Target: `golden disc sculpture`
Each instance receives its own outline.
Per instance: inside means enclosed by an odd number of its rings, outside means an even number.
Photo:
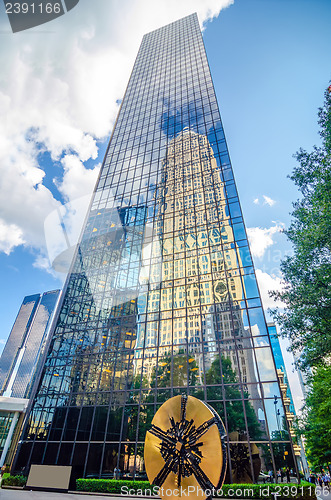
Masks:
[[[159,495],[169,500],[184,496],[200,500],[212,495],[214,490],[219,489],[223,483],[226,470],[226,448],[224,443],[225,431],[224,426],[219,416],[210,406],[191,396],[182,395],[173,397],[163,404],[156,413],[152,422],[152,427],[146,434],[144,454],[146,471],[150,482],[160,488]]]

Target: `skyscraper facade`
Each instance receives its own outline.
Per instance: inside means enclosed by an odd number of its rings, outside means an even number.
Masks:
[[[29,398],[31,393],[35,374],[38,370],[42,355],[45,349],[52,317],[60,294],[60,290],[46,291],[41,297],[40,294],[29,296],[24,298],[19,312],[0,359],[0,395],[9,397],[20,398]]]
[[[292,394],[288,378],[284,360],[279,340],[276,324],[272,323],[268,323],[268,330],[270,337],[270,341],[275,361],[276,369],[281,371],[283,374],[283,380],[287,387],[286,392],[286,396],[289,400],[289,404],[288,409],[291,412],[295,414],[295,408]]]
[[[40,294],[36,294],[24,297],[23,301],[13,326],[2,353],[0,360],[0,396],[4,393],[8,384],[11,375],[19,356],[21,347],[22,347],[26,338],[34,315],[40,299]]]
[[[277,373],[281,388],[287,421],[288,421],[289,431],[293,439],[293,449],[295,457],[297,461],[299,471],[302,472],[307,479],[309,475],[309,470],[306,456],[305,455],[304,444],[301,439],[296,437],[295,429],[293,425],[296,412],[291,389],[286,368],[285,363],[280,344],[276,324],[274,323],[268,323],[268,330],[270,337],[271,346],[274,356]],[[300,380],[300,370],[296,370]],[[277,408],[278,403],[277,399],[275,398],[275,404]]]
[[[228,481],[246,482],[257,481],[261,468],[277,471],[286,448],[293,463],[291,443],[274,362],[217,102],[197,17],[193,14],[144,36],[121,106],[93,197],[85,227],[65,286],[63,302],[54,329],[52,341],[15,464],[16,471],[30,463],[74,465],[82,476],[108,477],[117,467],[125,477],[144,477],[143,442],[153,416],[162,403],[172,396],[187,393],[207,402],[221,415],[228,432]],[[275,394],[279,402],[277,415],[274,403]]]
[[[60,290],[46,292],[42,295],[36,294],[24,298],[16,319],[0,359],[0,468],[10,456],[11,459],[16,446],[25,409],[27,405],[39,370],[42,366],[42,359],[48,342],[51,322],[58,301]]]

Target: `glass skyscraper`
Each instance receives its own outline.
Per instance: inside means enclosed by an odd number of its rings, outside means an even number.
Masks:
[[[39,365],[46,346],[51,321],[60,294],[60,290],[44,292],[42,296],[39,294],[28,296],[24,298],[19,312],[0,359],[0,395],[9,397],[20,398],[29,398],[32,390],[35,375],[39,368]]]
[[[278,334],[276,324],[272,323],[268,323],[268,330],[270,337],[270,341],[275,361],[275,363],[282,393],[285,411],[291,436],[293,440],[293,449],[297,462],[299,471],[303,473],[307,479],[309,475],[309,470],[306,456],[305,455],[304,444],[301,439],[296,437],[293,422],[296,415],[296,412],[291,389],[284,359],[281,348]],[[298,377],[300,382],[300,370],[297,370]],[[275,398],[275,405],[277,405],[277,401]]]
[[[273,357],[215,93],[197,17],[193,14],[144,36],[118,116],[91,204],[86,224],[67,281],[50,348],[15,463],[16,471],[31,463],[73,465],[81,477],[111,477],[115,467],[119,468],[123,477],[144,477],[143,443],[154,414],[163,402],[175,395],[186,393],[209,403],[221,415],[228,432],[228,482],[256,482],[261,469],[274,471],[283,465],[284,450],[288,451],[288,465],[294,465],[292,449]]]
[[[271,323],[266,326],[268,326],[268,330],[270,337],[270,341],[275,361],[276,369],[281,371],[283,374],[284,383],[285,383],[287,387],[286,392],[286,396],[290,402],[288,408],[288,410],[294,414],[296,413],[294,404],[291,390],[288,379],[285,363],[281,349],[278,334],[276,325],[273,323]]]
[[[2,353],[0,360],[0,394],[3,395],[7,386],[14,367],[18,359],[20,350],[24,343],[37,307],[40,299],[40,294],[36,294],[24,297],[23,301],[13,326]]]

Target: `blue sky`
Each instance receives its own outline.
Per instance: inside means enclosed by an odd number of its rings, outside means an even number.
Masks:
[[[65,275],[56,275],[49,264],[49,233],[44,233],[44,220],[62,204],[83,197],[89,199],[116,115],[140,41],[144,33],[195,11],[204,23],[204,39],[220,108],[246,224],[252,244],[256,269],[265,306],[272,305],[266,291],[280,286],[279,259],[292,249],[280,231],[290,223],[291,203],[299,196],[288,176],[296,163],[292,155],[301,147],[309,150],[318,142],[317,110],[323,101],[323,93],[331,77],[329,36],[330,32],[331,4],[328,0],[183,0],[179,3],[174,0],[129,0],[124,3],[108,0],[81,0],[77,7],[64,16],[44,26],[13,35],[1,4],[0,9],[0,60],[2,71],[0,82],[0,191],[0,265],[2,280],[0,292],[0,352],[9,333],[24,296],[61,287]]]

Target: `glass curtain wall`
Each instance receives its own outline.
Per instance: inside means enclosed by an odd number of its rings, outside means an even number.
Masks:
[[[20,353],[21,349],[23,346],[39,302],[40,298],[40,294],[35,294],[24,298],[18,314],[1,356],[0,361],[0,395],[4,394],[6,390]]]
[[[143,443],[155,411],[171,396],[187,393],[209,403],[221,415],[228,432],[228,482],[257,482],[260,471],[276,470],[285,465],[294,467],[292,448],[273,357],[215,93],[197,17],[193,14],[144,36],[120,110],[93,198],[85,229],[68,278],[63,302],[46,362],[16,461],[17,471],[29,463],[73,465],[83,477],[112,477],[114,468],[119,468],[123,477],[144,477]]]
[[[43,293],[34,316],[24,347],[24,351],[21,360],[17,369],[11,390],[11,397],[20,398],[29,398],[31,393],[35,376],[38,371],[39,365],[48,339],[49,327],[59,296],[60,291],[56,290]]]

